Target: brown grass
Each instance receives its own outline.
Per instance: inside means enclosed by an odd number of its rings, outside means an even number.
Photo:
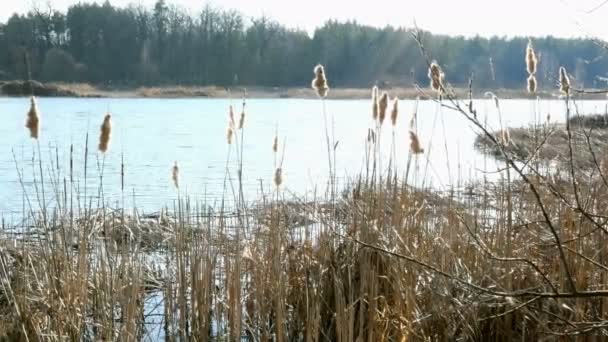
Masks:
[[[547,163],[567,166],[570,161],[568,154],[568,135],[564,124],[544,124],[536,129],[525,127],[509,129],[509,143],[504,149],[516,158],[525,161],[535,158]],[[604,159],[604,152],[608,147],[608,127],[604,122],[603,115],[592,117],[572,117],[572,132],[573,136],[572,143],[575,150],[574,161],[578,168],[589,170],[597,166]],[[481,134],[476,137],[475,147],[479,150],[504,161],[504,156],[498,147],[493,144],[485,135]],[[502,137],[501,132],[494,132],[495,137]]]

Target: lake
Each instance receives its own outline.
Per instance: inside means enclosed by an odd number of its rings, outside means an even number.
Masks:
[[[181,193],[212,206],[217,206],[223,197],[227,160],[229,153],[226,137],[229,104],[234,104],[237,122],[242,104],[238,99],[102,99],[40,98],[38,102],[42,126],[40,144],[49,206],[53,207],[56,200],[53,195],[51,180],[59,180],[62,189],[64,177],[69,178],[70,144],[74,145],[75,189],[84,194],[84,163],[85,139],[88,131],[90,152],[87,179],[87,194],[96,201],[101,163],[103,167],[104,200],[111,205],[134,207],[147,211],[156,211],[165,206],[171,206],[178,193],[171,182],[171,171],[174,161],[179,162]],[[267,192],[272,190],[275,157],[272,151],[272,143],[277,129],[281,145],[286,141],[283,168],[285,194],[305,195],[324,191],[328,173],[322,106],[320,100],[284,99],[248,99],[243,144],[243,172],[245,200],[252,201],[259,199],[261,183]],[[445,109],[440,112],[433,101],[421,101],[418,105],[418,132],[426,152],[419,158],[416,184],[442,189],[486,176],[496,179],[497,163],[473,150],[475,132],[461,114]],[[0,113],[3,119],[0,129],[0,215],[9,219],[23,214],[26,193],[35,207],[37,203],[33,180],[38,168],[31,163],[38,146],[29,137],[24,124],[30,101],[26,98],[0,98]],[[370,100],[326,100],[328,119],[333,117],[335,124],[337,175],[344,182],[357,176],[364,168],[366,132],[372,125]],[[409,152],[409,121],[415,106],[415,101],[400,101],[400,117],[394,131],[396,165],[403,172]],[[527,125],[534,120],[534,100],[502,100],[500,104],[504,122],[509,126]],[[111,146],[105,160],[97,151],[100,124],[108,111],[112,114],[113,126]],[[539,115],[543,120],[549,112],[553,121],[564,121],[564,103],[558,99],[539,101]],[[493,101],[484,99],[476,102],[478,114],[491,127],[498,129],[498,117]],[[388,118],[384,125],[380,145],[383,153],[384,167],[388,166],[393,131]],[[579,101],[579,109],[585,113],[604,112],[606,101]],[[234,144],[230,153],[232,162],[229,168],[232,176],[236,176]],[[121,157],[125,163],[124,195],[121,189]],[[23,182],[19,181],[17,169],[22,170]],[[231,193],[224,196],[229,200],[233,197]]]

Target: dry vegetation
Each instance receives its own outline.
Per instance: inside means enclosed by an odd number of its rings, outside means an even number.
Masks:
[[[343,188],[337,187],[334,154],[335,139],[327,128],[328,117],[324,114],[330,180],[326,195],[311,199],[285,198],[281,161],[283,147],[275,140],[274,188],[254,205],[245,202],[240,178],[234,186],[234,207],[212,210],[181,196],[172,209],[148,216],[127,213],[126,209],[90,208],[76,199],[71,174],[59,179],[56,193],[57,207],[47,208],[44,194],[38,194],[43,210],[27,210],[23,225],[14,230],[4,228],[0,245],[0,340],[190,340],[311,341],[560,340],[566,337],[604,336],[608,331],[608,250],[605,241],[608,230],[608,185],[604,163],[581,169],[571,149],[582,150],[576,129],[545,126],[531,134],[538,147],[553,143],[546,137],[565,140],[566,168],[542,167],[543,160],[533,153],[523,156],[509,146],[520,146],[519,133],[493,135],[478,121],[473,101],[458,99],[437,64],[431,64],[430,79],[437,106],[448,107],[483,133],[487,145],[501,155],[505,165],[502,181],[469,184],[466,189],[443,192],[415,187],[426,152],[417,135],[416,114],[411,119],[409,136],[411,152],[404,177],[390,167],[392,160],[382,160],[378,151],[381,137],[390,138],[391,124],[408,124],[408,118],[399,117],[397,102],[375,94],[370,111],[375,126],[370,128],[366,150],[367,169],[357,180]],[[246,126],[244,106],[238,126],[231,109],[227,138],[239,166],[230,173],[241,175]],[[324,101],[332,78],[317,67],[312,90]],[[168,178],[179,193],[179,167],[168,162]],[[588,147],[601,162],[605,157],[593,139]],[[45,180],[38,147],[39,180]],[[388,113],[392,121],[381,124]],[[591,138],[604,141],[604,135]]]

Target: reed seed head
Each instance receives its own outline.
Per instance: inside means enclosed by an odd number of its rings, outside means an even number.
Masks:
[[[527,79],[527,91],[532,94],[535,94],[537,90],[537,82],[536,78],[534,74],[531,74]]]
[[[233,107],[231,104],[229,107],[229,121],[232,126],[234,126],[234,121],[235,123],[234,116],[234,112]]]
[[[421,146],[419,139],[417,135],[414,131],[410,131],[409,133],[410,137],[410,152],[413,154],[420,154],[424,153],[424,149]]]
[[[374,130],[370,128],[368,130],[367,139],[368,143],[375,143],[376,139]]]
[[[227,134],[226,132],[227,140],[228,145],[230,145],[232,144],[233,136],[234,132],[232,126],[229,125],[228,129],[227,127]]]
[[[537,72],[537,68],[538,60],[535,52],[532,46],[531,40],[530,42],[529,40],[526,50],[526,63],[527,71],[529,75],[533,75]]]
[[[509,145],[511,140],[510,139],[510,133],[508,128],[504,128],[501,133],[501,137],[502,141],[505,146]]]
[[[238,128],[240,130],[242,130],[244,126],[245,118],[245,111],[242,111],[240,116]]]
[[[495,94],[495,93],[488,91],[487,93],[486,91],[484,95],[487,97],[490,97],[494,102],[496,108],[498,109],[500,108],[500,104],[499,99]]]
[[[28,128],[30,132],[30,137],[34,139],[38,139],[39,135],[40,125],[40,119],[38,110],[36,100],[33,95],[30,100],[30,108],[27,114],[26,128]]]
[[[378,90],[377,86],[374,86],[372,90],[372,107],[373,119],[374,121],[378,119],[379,110],[378,97]]]
[[[275,154],[278,152],[278,136],[275,135],[274,140],[273,138],[273,142],[272,149]]]
[[[319,97],[324,98],[326,97],[329,90],[329,88],[325,73],[324,67],[319,64],[314,69],[315,77],[312,82],[312,87],[317,93]]]
[[[111,131],[112,127],[111,118],[111,114],[108,113],[104,118],[104,120],[100,128],[100,132],[99,143],[98,148],[100,152],[105,153],[108,151],[110,143],[111,137]]]
[[[392,125],[395,126],[396,126],[398,115],[398,111],[399,111],[398,107],[399,103],[399,99],[397,98],[395,98],[393,103],[393,107],[391,113],[391,117]]]
[[[175,161],[175,163],[172,169],[172,178],[174,186],[178,189],[179,189],[179,169],[177,161]]]
[[[439,66],[436,61],[432,62],[429,68],[428,75],[430,82],[431,88],[440,94],[443,93],[444,86],[443,84],[444,78],[444,74],[440,66]]]
[[[281,169],[280,167],[275,170],[274,178],[274,182],[276,186],[276,187],[280,187],[282,183],[283,179],[282,178],[282,167]]]
[[[565,94],[569,94],[570,90],[570,82],[569,77],[565,68],[564,67],[560,67],[559,71],[560,83],[560,91]]]
[[[388,107],[389,97],[387,93],[385,92],[384,91],[378,102],[379,111],[378,118],[380,122],[380,125],[382,125],[386,117],[387,107]]]

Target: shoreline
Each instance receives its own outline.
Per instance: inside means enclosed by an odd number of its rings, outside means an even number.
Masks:
[[[42,83],[32,80],[31,85],[27,82],[21,81],[1,81],[0,86],[0,97],[21,97],[28,96],[34,88],[34,94],[39,97],[109,98],[131,98],[135,99],[148,98],[170,99],[191,98],[205,98],[214,99],[241,98],[245,92],[248,98],[271,99],[316,99],[317,95],[312,89],[300,87],[266,87],[256,86],[250,87],[238,86],[231,89],[215,86],[181,86],[100,88],[89,84],[79,83]],[[352,100],[369,99],[371,95],[371,88],[331,88],[327,100]],[[396,96],[401,99],[412,100],[418,98],[425,100],[431,99],[435,95],[426,89],[420,90],[413,87],[390,87],[380,90],[387,91],[392,96]],[[536,95],[530,95],[523,89],[496,89],[490,90],[501,99],[535,99]],[[559,99],[558,89],[549,91],[543,90],[537,94],[542,99]],[[469,99],[469,88],[454,88],[455,93],[459,99]],[[487,99],[486,90],[473,92],[473,99]],[[606,94],[585,94],[584,99],[606,99]]]

